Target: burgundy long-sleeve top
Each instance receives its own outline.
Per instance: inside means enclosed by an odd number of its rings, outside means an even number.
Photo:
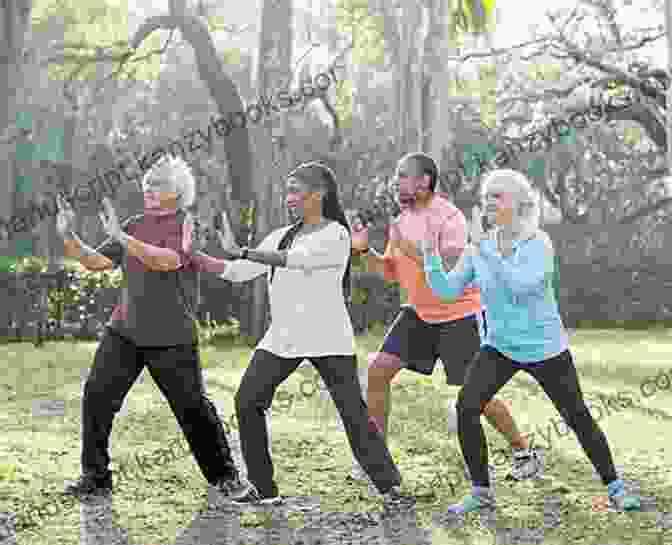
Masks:
[[[193,250],[193,233],[185,212],[178,210],[175,214],[156,216],[143,214],[129,218],[122,227],[127,234],[154,247],[150,249],[154,255],[169,253],[178,256],[180,265],[176,271],[153,271],[148,269],[140,259],[129,254],[120,243],[108,238],[97,250],[122,268],[124,276],[119,302],[112,313],[108,326],[138,346],[149,347],[174,346],[184,344],[194,344],[197,340],[197,330],[194,322],[198,301],[198,273],[203,272],[224,273],[228,262]]]

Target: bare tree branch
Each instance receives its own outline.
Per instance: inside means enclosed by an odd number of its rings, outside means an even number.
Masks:
[[[620,29],[615,20],[616,11],[613,6],[613,2],[610,0],[581,0],[581,3],[596,8],[599,14],[607,23],[609,29],[612,36],[621,47],[623,44],[623,38],[621,34]]]
[[[197,17],[185,14],[183,15],[163,15],[151,17],[142,23],[130,41],[130,49],[136,50],[147,37],[156,30],[180,30],[182,36],[194,49],[199,76],[207,86],[221,116],[226,117],[244,113],[243,102],[233,81],[226,73],[206,25]],[[226,158],[230,167],[231,184],[233,191],[232,198],[239,202],[254,202],[254,191],[252,185],[252,160],[249,137],[247,131],[239,128],[234,128],[223,136],[224,140]]]
[[[668,197],[660,200],[654,203],[644,207],[633,213],[626,216],[618,221],[619,224],[630,224],[642,218],[647,217],[660,210],[667,207],[672,204],[672,197]]]
[[[516,102],[531,103],[542,101],[546,101],[550,99],[567,98],[578,88],[592,81],[592,78],[584,77],[573,84],[569,87],[561,89],[553,88],[545,89],[540,93],[528,94],[521,96],[504,99],[495,103],[497,108],[508,106]]]
[[[506,48],[491,48],[486,52],[477,52],[459,56],[448,56],[444,58],[447,60],[461,62],[474,58],[483,58],[506,55],[510,55],[513,50],[519,49],[548,42],[550,38],[546,37],[529,41]]]

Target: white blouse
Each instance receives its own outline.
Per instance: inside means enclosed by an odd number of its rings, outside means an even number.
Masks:
[[[268,273],[271,322],[269,328],[257,347],[281,357],[314,357],[336,355],[353,355],[355,351],[354,333],[343,295],[342,280],[351,251],[351,242],[347,230],[337,222],[331,222],[319,230],[304,236],[300,234],[288,250],[286,267],[276,267],[273,282],[270,282],[270,266],[246,260],[231,261],[221,278],[234,282],[245,282]],[[272,231],[256,248],[261,251],[276,251],[281,239],[291,226]]]

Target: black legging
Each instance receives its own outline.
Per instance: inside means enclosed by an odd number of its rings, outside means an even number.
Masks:
[[[248,478],[264,496],[271,497],[279,493],[274,478],[274,470],[268,447],[268,434],[264,414],[270,407],[276,390],[298,367],[305,358],[283,358],[265,350],[257,349],[243,377],[235,397],[236,414],[238,419],[241,448],[248,472]],[[315,366],[330,393],[343,422],[348,440],[355,458],[366,471],[380,492],[386,492],[393,486],[400,484],[401,478],[382,437],[368,422],[368,410],[362,397],[355,356],[305,357]]]
[[[464,385],[459,393],[457,406],[458,416],[458,431],[461,448],[475,486],[489,487],[487,442],[480,421],[483,408],[521,368],[535,378],[569,427],[576,435],[583,449],[606,485],[617,478],[608,443],[604,434],[592,416],[584,401],[573,360],[569,350],[545,361],[542,366],[525,368],[522,364],[518,364],[487,344],[475,357],[467,371]]]

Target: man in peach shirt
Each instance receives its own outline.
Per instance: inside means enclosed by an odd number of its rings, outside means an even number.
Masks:
[[[371,423],[386,437],[386,406],[389,401],[389,384],[403,367],[428,376],[433,373],[437,357],[442,360],[448,384],[461,386],[473,357],[478,353],[487,323],[481,307],[478,287],[467,287],[462,295],[451,303],[443,303],[425,283],[422,256],[417,249],[421,240],[430,241],[441,253],[447,271],[453,267],[463,252],[467,241],[467,224],[463,213],[444,197],[435,193],[439,170],[433,159],[424,153],[411,153],[402,158],[398,164],[399,199],[402,211],[398,220],[390,226],[387,248],[382,256],[369,247],[367,229],[355,229],[353,233],[353,251],[367,255],[368,270],[383,275],[386,280],[398,281],[407,294],[408,304],[404,305],[387,333],[380,351],[369,356],[367,404]],[[484,409],[483,415],[510,443],[514,451],[511,478],[518,480],[536,476],[542,467],[536,451],[530,448],[526,438],[519,432],[506,404],[495,397]],[[363,478],[356,467],[352,478]]]

